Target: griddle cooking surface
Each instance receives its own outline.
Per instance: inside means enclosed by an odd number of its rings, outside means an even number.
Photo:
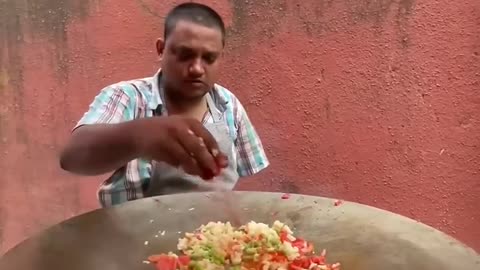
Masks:
[[[244,223],[251,221],[271,223],[277,219],[293,227],[295,234],[313,242],[317,250],[326,249],[328,262],[340,262],[343,270],[409,270],[413,269],[432,270],[471,270],[480,269],[480,256],[472,250],[450,237],[430,227],[392,213],[363,205],[348,202],[335,206],[335,200],[317,197],[293,195],[288,199],[282,199],[282,194],[276,193],[246,192],[234,192],[231,202],[236,205],[237,215]],[[177,239],[186,232],[192,231],[202,224],[212,221],[229,221],[231,212],[223,209],[221,199],[223,195],[214,193],[190,193],[138,200],[108,209],[101,209],[73,218],[53,227],[22,243],[5,254],[0,260],[0,269],[5,270],[134,270],[151,270],[155,267],[142,263],[149,255],[176,250]]]

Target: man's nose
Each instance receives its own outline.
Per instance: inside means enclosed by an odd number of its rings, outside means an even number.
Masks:
[[[205,72],[201,59],[196,59],[190,64],[189,69],[189,71],[190,75],[194,77],[198,77],[202,76]]]

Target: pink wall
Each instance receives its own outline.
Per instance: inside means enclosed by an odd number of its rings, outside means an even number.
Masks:
[[[246,106],[262,137],[272,162],[271,169],[260,177],[241,183],[243,189],[286,191],[344,198],[390,210],[419,220],[453,235],[480,251],[480,3],[476,0],[442,1],[410,0],[388,1],[312,0],[240,1],[208,1],[227,18],[231,33],[221,82],[236,92]],[[47,226],[96,207],[95,190],[100,178],[85,179],[68,175],[58,168],[57,155],[71,128],[101,87],[116,81],[150,75],[157,67],[153,41],[162,33],[162,16],[175,1],[138,0],[30,1],[7,0],[0,3],[0,171],[0,252]]]

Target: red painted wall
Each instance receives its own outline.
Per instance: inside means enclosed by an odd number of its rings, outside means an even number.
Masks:
[[[243,181],[240,188],[295,192],[343,198],[387,209],[419,220],[447,232],[480,251],[480,3],[476,0],[441,1],[411,0],[386,1],[314,0],[274,0],[236,1],[208,1],[223,14],[228,21],[230,34],[221,83],[232,89],[241,98],[263,139],[272,163],[271,168],[260,177]],[[157,67],[153,41],[162,34],[162,17],[174,1],[139,0],[27,1],[8,0],[0,2],[0,181],[0,252],[47,226],[96,207],[95,190],[101,178],[79,178],[60,171],[57,162],[57,154],[73,126],[101,87],[114,82],[153,74]]]

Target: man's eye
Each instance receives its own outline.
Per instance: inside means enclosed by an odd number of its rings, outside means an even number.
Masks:
[[[183,51],[178,54],[178,59],[181,61],[187,61],[195,57],[195,56],[196,55],[191,52],[185,51]]]
[[[203,56],[204,61],[209,64],[212,64],[216,61],[217,57],[216,55],[212,54],[207,54]]]

